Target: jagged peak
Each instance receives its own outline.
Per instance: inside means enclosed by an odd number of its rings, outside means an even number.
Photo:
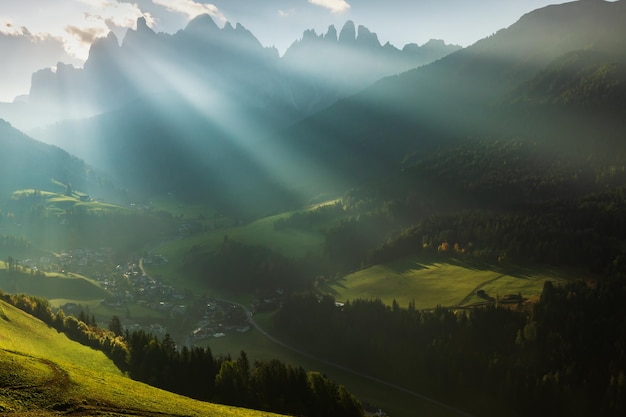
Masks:
[[[350,20],[348,20],[344,25],[340,33],[339,38],[339,42],[341,43],[350,42],[354,42],[356,38],[356,30],[354,22]]]
[[[430,40],[421,46],[433,46],[442,47],[446,46],[446,44],[444,40],[440,39],[428,39]]]
[[[109,44],[111,45],[115,44],[115,46],[119,46],[119,42],[117,37],[113,31],[110,31],[105,38],[108,45]]]
[[[318,40],[319,38],[315,30],[313,29],[308,29],[303,32],[302,40],[303,42],[307,41],[311,41]]]
[[[330,25],[326,33],[323,38],[328,41],[337,42],[338,40],[338,34],[336,29],[334,25]]]
[[[137,19],[136,24],[136,30],[128,29],[122,43],[123,47],[124,46],[140,43],[147,38],[152,37],[157,35],[147,24],[146,19],[142,16]]]
[[[58,61],[56,65],[56,74],[58,75],[62,75],[70,73],[76,70],[76,68],[71,64],[66,64],[62,62]]]
[[[369,29],[362,25],[358,25],[358,33],[356,39],[358,42],[370,45],[379,46],[381,45],[378,39],[377,34],[370,31]]]
[[[215,22],[210,15],[206,14],[202,14],[190,20],[185,29],[185,31],[206,31],[219,30],[219,28]]]
[[[118,39],[114,32],[110,31],[105,37],[96,38],[92,44],[90,48],[90,55],[94,50],[103,49],[107,49],[113,47],[119,47]]]
[[[138,18],[136,24],[136,29],[137,33],[144,34],[152,35],[156,35],[156,33],[147,23],[147,22],[146,18],[142,16],[142,17]]]
[[[143,32],[148,31],[153,32],[149,27],[145,18],[145,17],[141,16],[143,17],[139,17],[136,22],[136,28],[137,32]]]

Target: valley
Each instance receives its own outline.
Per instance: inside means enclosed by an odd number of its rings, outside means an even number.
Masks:
[[[33,73],[29,94],[0,107],[0,412],[18,416],[130,415],[337,416],[622,416],[626,408],[626,314],[626,53],[626,1],[581,0],[532,9],[508,26],[463,48],[438,40],[398,47],[379,41],[377,33],[350,20],[321,32],[310,28],[283,53],[262,44],[251,31],[202,6],[177,32],[164,33],[148,11],[126,20],[123,33],[112,19],[100,36],[92,38],[82,67],[62,63]],[[7,34],[0,27],[0,41],[10,42],[27,33]],[[155,0],[152,11],[165,7]],[[133,10],[145,5],[124,3]]]

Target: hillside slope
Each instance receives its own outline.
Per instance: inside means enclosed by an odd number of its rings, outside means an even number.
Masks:
[[[223,416],[266,417],[272,414],[194,401],[126,378],[104,354],[69,340],[65,335],[58,333],[40,321],[0,300],[0,412],[10,415],[47,416],[67,415],[72,416],[180,416]]]
[[[534,10],[508,28],[426,66],[380,81],[358,94],[346,99],[286,130],[264,149],[269,154],[281,152],[291,166],[283,171],[294,181],[326,180],[329,185],[343,180],[351,184],[378,178],[397,168],[404,156],[413,153],[426,154],[447,143],[470,138],[528,139],[541,141],[565,148],[572,145],[588,144],[593,151],[604,152],[623,135],[623,104],[615,110],[614,103],[624,103],[623,76],[623,40],[626,36],[626,2],[577,1]],[[593,103],[593,112],[572,107],[572,103]],[[315,169],[314,173],[303,171],[303,166]]]
[[[33,139],[15,128],[9,123],[0,118],[0,179],[0,197],[8,196],[16,190],[30,188],[40,190],[48,190],[59,191],[58,183],[65,184],[71,184],[74,188],[82,190],[91,194],[109,198],[116,198],[118,194],[111,182],[90,167],[82,160],[57,147],[43,143]],[[53,181],[57,182],[56,186]]]

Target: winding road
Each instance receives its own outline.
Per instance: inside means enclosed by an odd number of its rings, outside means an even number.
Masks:
[[[256,322],[252,312],[243,304],[230,300],[219,299],[218,301],[229,304],[234,305],[243,309],[251,326],[268,339],[274,343],[282,347],[298,354],[304,357],[311,359],[342,371],[393,389],[448,411],[458,416],[467,417],[474,417],[474,416],[454,406],[444,403],[433,398],[416,392],[401,386],[364,373],[325,359],[292,346],[271,335]],[[145,274],[143,266],[143,257],[137,262],[141,272]]]
[[[251,325],[264,336],[273,342],[291,351],[308,358],[340,370],[388,387],[437,406],[453,413],[459,416],[468,417],[473,417],[473,415],[451,405],[444,403],[433,398],[410,390],[398,385],[347,367],[342,365],[311,354],[302,350],[289,345],[273,336],[263,329],[254,319],[252,312],[245,306],[239,303],[229,300],[219,300],[219,301],[240,307],[244,310]]]

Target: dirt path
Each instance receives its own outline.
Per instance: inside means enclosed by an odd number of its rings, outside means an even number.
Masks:
[[[50,388],[63,389],[69,386],[70,382],[69,374],[55,363],[49,360],[32,356],[19,352],[3,349],[2,350],[9,354],[22,357],[32,361],[38,362],[46,366],[50,370],[51,378],[37,384],[27,385],[13,385],[3,387],[4,389],[17,390],[26,390],[46,388]]]

